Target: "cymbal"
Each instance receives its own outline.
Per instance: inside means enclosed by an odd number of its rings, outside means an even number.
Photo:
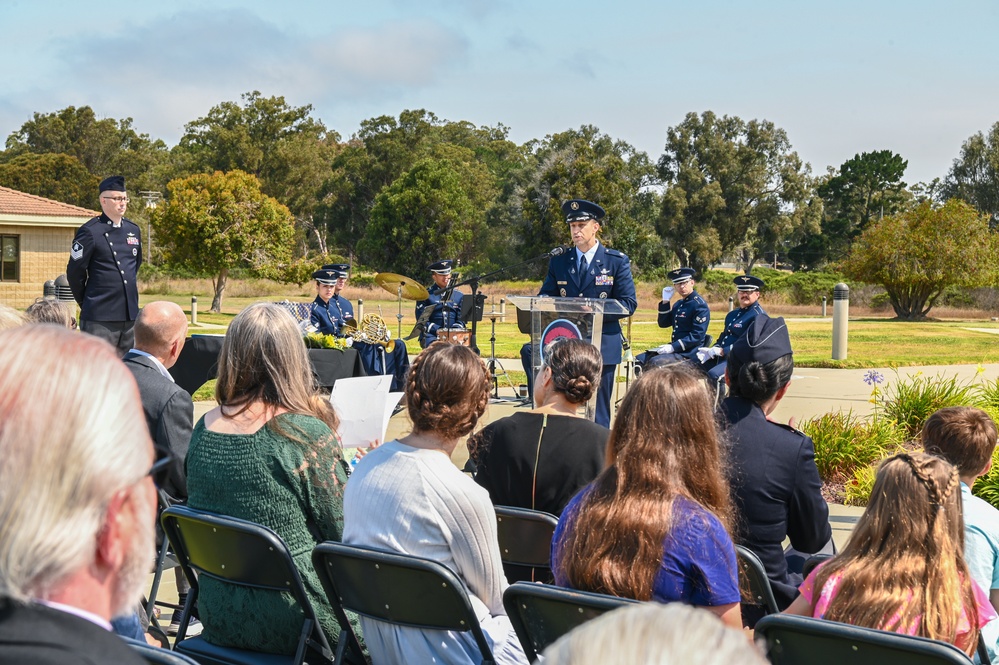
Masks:
[[[397,294],[401,285],[401,297],[408,300],[424,300],[429,297],[429,293],[423,285],[414,280],[403,275],[392,273],[379,273],[375,275],[375,282],[384,289],[393,294]]]

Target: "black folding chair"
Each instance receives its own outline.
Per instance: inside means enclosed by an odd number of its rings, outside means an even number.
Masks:
[[[270,529],[248,521],[208,513],[177,505],[164,510],[161,520],[164,530],[191,586],[175,645],[176,651],[189,655],[203,665],[238,665],[264,663],[271,665],[300,665],[308,658],[310,664],[332,662],[334,655],[318,622],[294,562],[283,540]],[[303,615],[303,622],[296,652],[293,656],[268,654],[237,648],[216,646],[199,637],[185,639],[188,620],[193,613],[197,617],[196,606],[199,593],[199,577],[209,577],[229,584],[291,595]],[[243,621],[252,622],[258,618],[244,615]]]
[[[807,617],[777,614],[763,617],[756,626],[755,635],[766,643],[767,655],[772,665],[839,665],[846,663],[853,665],[968,665],[971,661],[965,654],[952,645],[938,641]]]
[[[628,604],[637,604],[635,600],[601,594],[571,590],[550,585],[524,582],[517,582],[508,587],[503,596],[504,606],[529,662],[534,662],[539,653],[562,636],[579,626],[609,611]]]
[[[545,579],[550,579],[551,544],[558,518],[550,513],[522,508],[505,506],[496,506],[498,538],[501,556],[508,579],[513,580],[544,581],[538,577],[539,571]]]
[[[341,643],[348,635],[353,649],[359,650],[359,645],[347,619],[345,609],[372,619],[403,626],[426,630],[441,630],[471,633],[480,651],[482,665],[494,665],[493,655],[472,606],[464,583],[447,567],[435,561],[368,548],[328,541],[317,545],[312,554],[313,564],[341,625]]]
[[[162,540],[157,551],[157,558],[154,570],[153,580],[147,597],[145,601],[144,608],[150,623],[159,628],[158,622],[155,615],[156,606],[166,607],[178,612],[183,608],[176,604],[159,601],[158,595],[164,572],[175,568],[180,564],[171,552],[169,540],[161,533]],[[174,503],[161,488],[158,492],[158,514],[162,515],[163,511]]]
[[[157,647],[129,638],[123,638],[145,661],[151,665],[199,665],[196,661],[182,654],[165,649]]]
[[[761,607],[766,614],[778,614],[779,610],[765,567],[756,554],[744,546],[736,545],[736,550],[740,571],[740,579],[745,585],[752,596],[754,604]]]

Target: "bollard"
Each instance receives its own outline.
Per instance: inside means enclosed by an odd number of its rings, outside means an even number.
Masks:
[[[728,300],[729,302],[729,312],[731,312],[734,308],[734,296],[730,296]]]
[[[506,302],[504,298],[500,298],[500,314],[499,321],[505,323],[506,321]]]
[[[363,319],[364,313],[364,302],[362,299],[358,299],[358,305],[356,313],[356,319],[358,323]]]
[[[198,325],[197,320],[197,297],[192,295],[191,302],[191,325],[194,326]]]
[[[839,283],[834,286],[833,297],[833,325],[832,360],[845,360],[847,356],[849,297],[849,287],[843,283]]]
[[[822,317],[825,318],[827,317],[827,296],[823,294],[822,299]]]

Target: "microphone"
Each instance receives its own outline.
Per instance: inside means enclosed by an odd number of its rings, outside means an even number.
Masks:
[[[559,256],[565,253],[568,247],[563,246],[559,246],[550,250],[547,254],[551,257]]]

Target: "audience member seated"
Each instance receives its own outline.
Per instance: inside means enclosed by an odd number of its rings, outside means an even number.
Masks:
[[[964,557],[972,578],[982,589],[988,592],[991,605],[999,612],[999,511],[983,499],[972,495],[971,488],[977,478],[988,473],[992,465],[992,456],[997,444],[997,428],[990,416],[980,409],[969,407],[948,407],[937,411],[925,423],[922,433],[922,442],[925,452],[943,457],[956,467],[960,477],[964,526]],[[992,621],[981,629],[991,661],[996,662],[999,621]]]
[[[602,470],[609,430],[578,415],[578,411],[594,394],[600,381],[603,361],[597,348],[584,340],[561,338],[549,344],[543,352],[543,363],[534,382],[535,410],[519,412],[491,423],[468,440],[469,453],[476,466],[475,481],[488,491],[494,505],[513,506],[548,512],[558,516],[572,497]]]
[[[604,665],[610,663],[626,663],[630,665],[658,665],[666,663],[685,663],[703,665],[767,665],[767,660],[757,647],[740,631],[726,625],[710,612],[678,603],[663,604],[644,603],[618,608],[578,627],[548,647],[542,654],[544,665]]]
[[[176,362],[185,344],[188,327],[186,316],[179,305],[165,301],[149,302],[140,312],[134,326],[134,346],[122,359],[132,373],[139,388],[145,418],[159,459],[171,458],[162,487],[172,502],[187,502],[186,474],[184,466],[193,426],[193,402],[190,394],[176,384],[168,371]],[[186,601],[189,585],[179,565],[174,570],[179,597],[178,604],[183,606]],[[171,635],[176,635],[179,628],[179,612],[175,612],[167,632]],[[194,619],[185,633],[191,637],[200,633],[200,623]]]
[[[975,652],[980,628],[997,616],[986,595],[972,579],[962,554],[963,526],[958,470],[942,459],[933,455],[902,453],[886,460],[879,468],[867,508],[858,521],[844,550],[812,571],[801,586],[799,595],[785,612],[949,642],[970,655]]]
[[[821,494],[821,483],[815,463],[813,443],[809,437],[789,426],[776,423],[768,419],[788,389],[794,368],[788,332],[783,320],[761,314],[756,317],[748,331],[735,342],[727,356],[727,381],[731,395],[721,403],[721,411],[728,424],[727,436],[730,441],[731,470],[730,479],[740,527],[735,539],[756,554],[765,566],[779,607],[786,608],[796,595],[802,575],[789,569],[782,542],[788,537],[794,549],[807,554],[817,553],[831,541],[832,534],[828,519],[828,507]]]
[[[20,326],[25,323],[25,316],[20,312],[0,302],[0,331]]]
[[[154,553],[156,491],[150,474],[155,454],[145,426],[135,383],[112,347],[100,339],[51,326],[27,326],[0,332],[0,497],[0,663],[70,664],[111,663],[142,665],[143,658],[111,631],[110,617],[128,613],[140,600]]]
[[[587,487],[570,501],[559,521],[553,544],[552,562],[557,585],[646,601],[670,602],[677,601],[707,608],[732,627],[741,628],[740,596],[735,549],[729,532],[731,523],[729,487],[725,479],[724,462],[709,395],[701,372],[685,363],[676,363],[645,372],[633,385],[622,401],[608,445],[608,467]]]
[[[77,324],[75,318],[69,308],[60,301],[50,298],[37,298],[34,303],[27,308],[25,315],[28,322],[35,323],[50,323],[70,329],[77,329]]]
[[[190,507],[251,521],[273,529],[288,545],[320,622],[332,646],[339,636],[339,626],[311,563],[311,551],[319,541],[340,540],[343,523],[343,493],[349,470],[335,433],[338,421],[330,403],[317,393],[304,344],[294,318],[279,305],[259,303],[245,309],[230,323],[219,358],[216,400],[219,405],[196,423],[187,456],[187,483]],[[200,582],[199,611],[204,627],[202,638],[214,644],[274,653],[294,653],[302,624],[287,598],[273,592],[256,592],[205,577]],[[254,630],[243,619],[248,613],[256,616],[253,626],[267,625],[267,631]]]
[[[503,607],[502,594],[506,587],[497,538],[496,515],[487,493],[453,465],[450,458],[460,439],[472,430],[488,403],[490,386],[489,375],[482,360],[468,347],[437,342],[426,349],[413,361],[406,387],[407,409],[414,426],[411,435],[383,444],[359,460],[345,493],[345,542],[434,560],[450,568],[465,584],[497,664],[526,664],[526,659]],[[362,617],[361,621],[373,663],[420,663],[479,664],[482,656],[470,634],[402,627]]]

